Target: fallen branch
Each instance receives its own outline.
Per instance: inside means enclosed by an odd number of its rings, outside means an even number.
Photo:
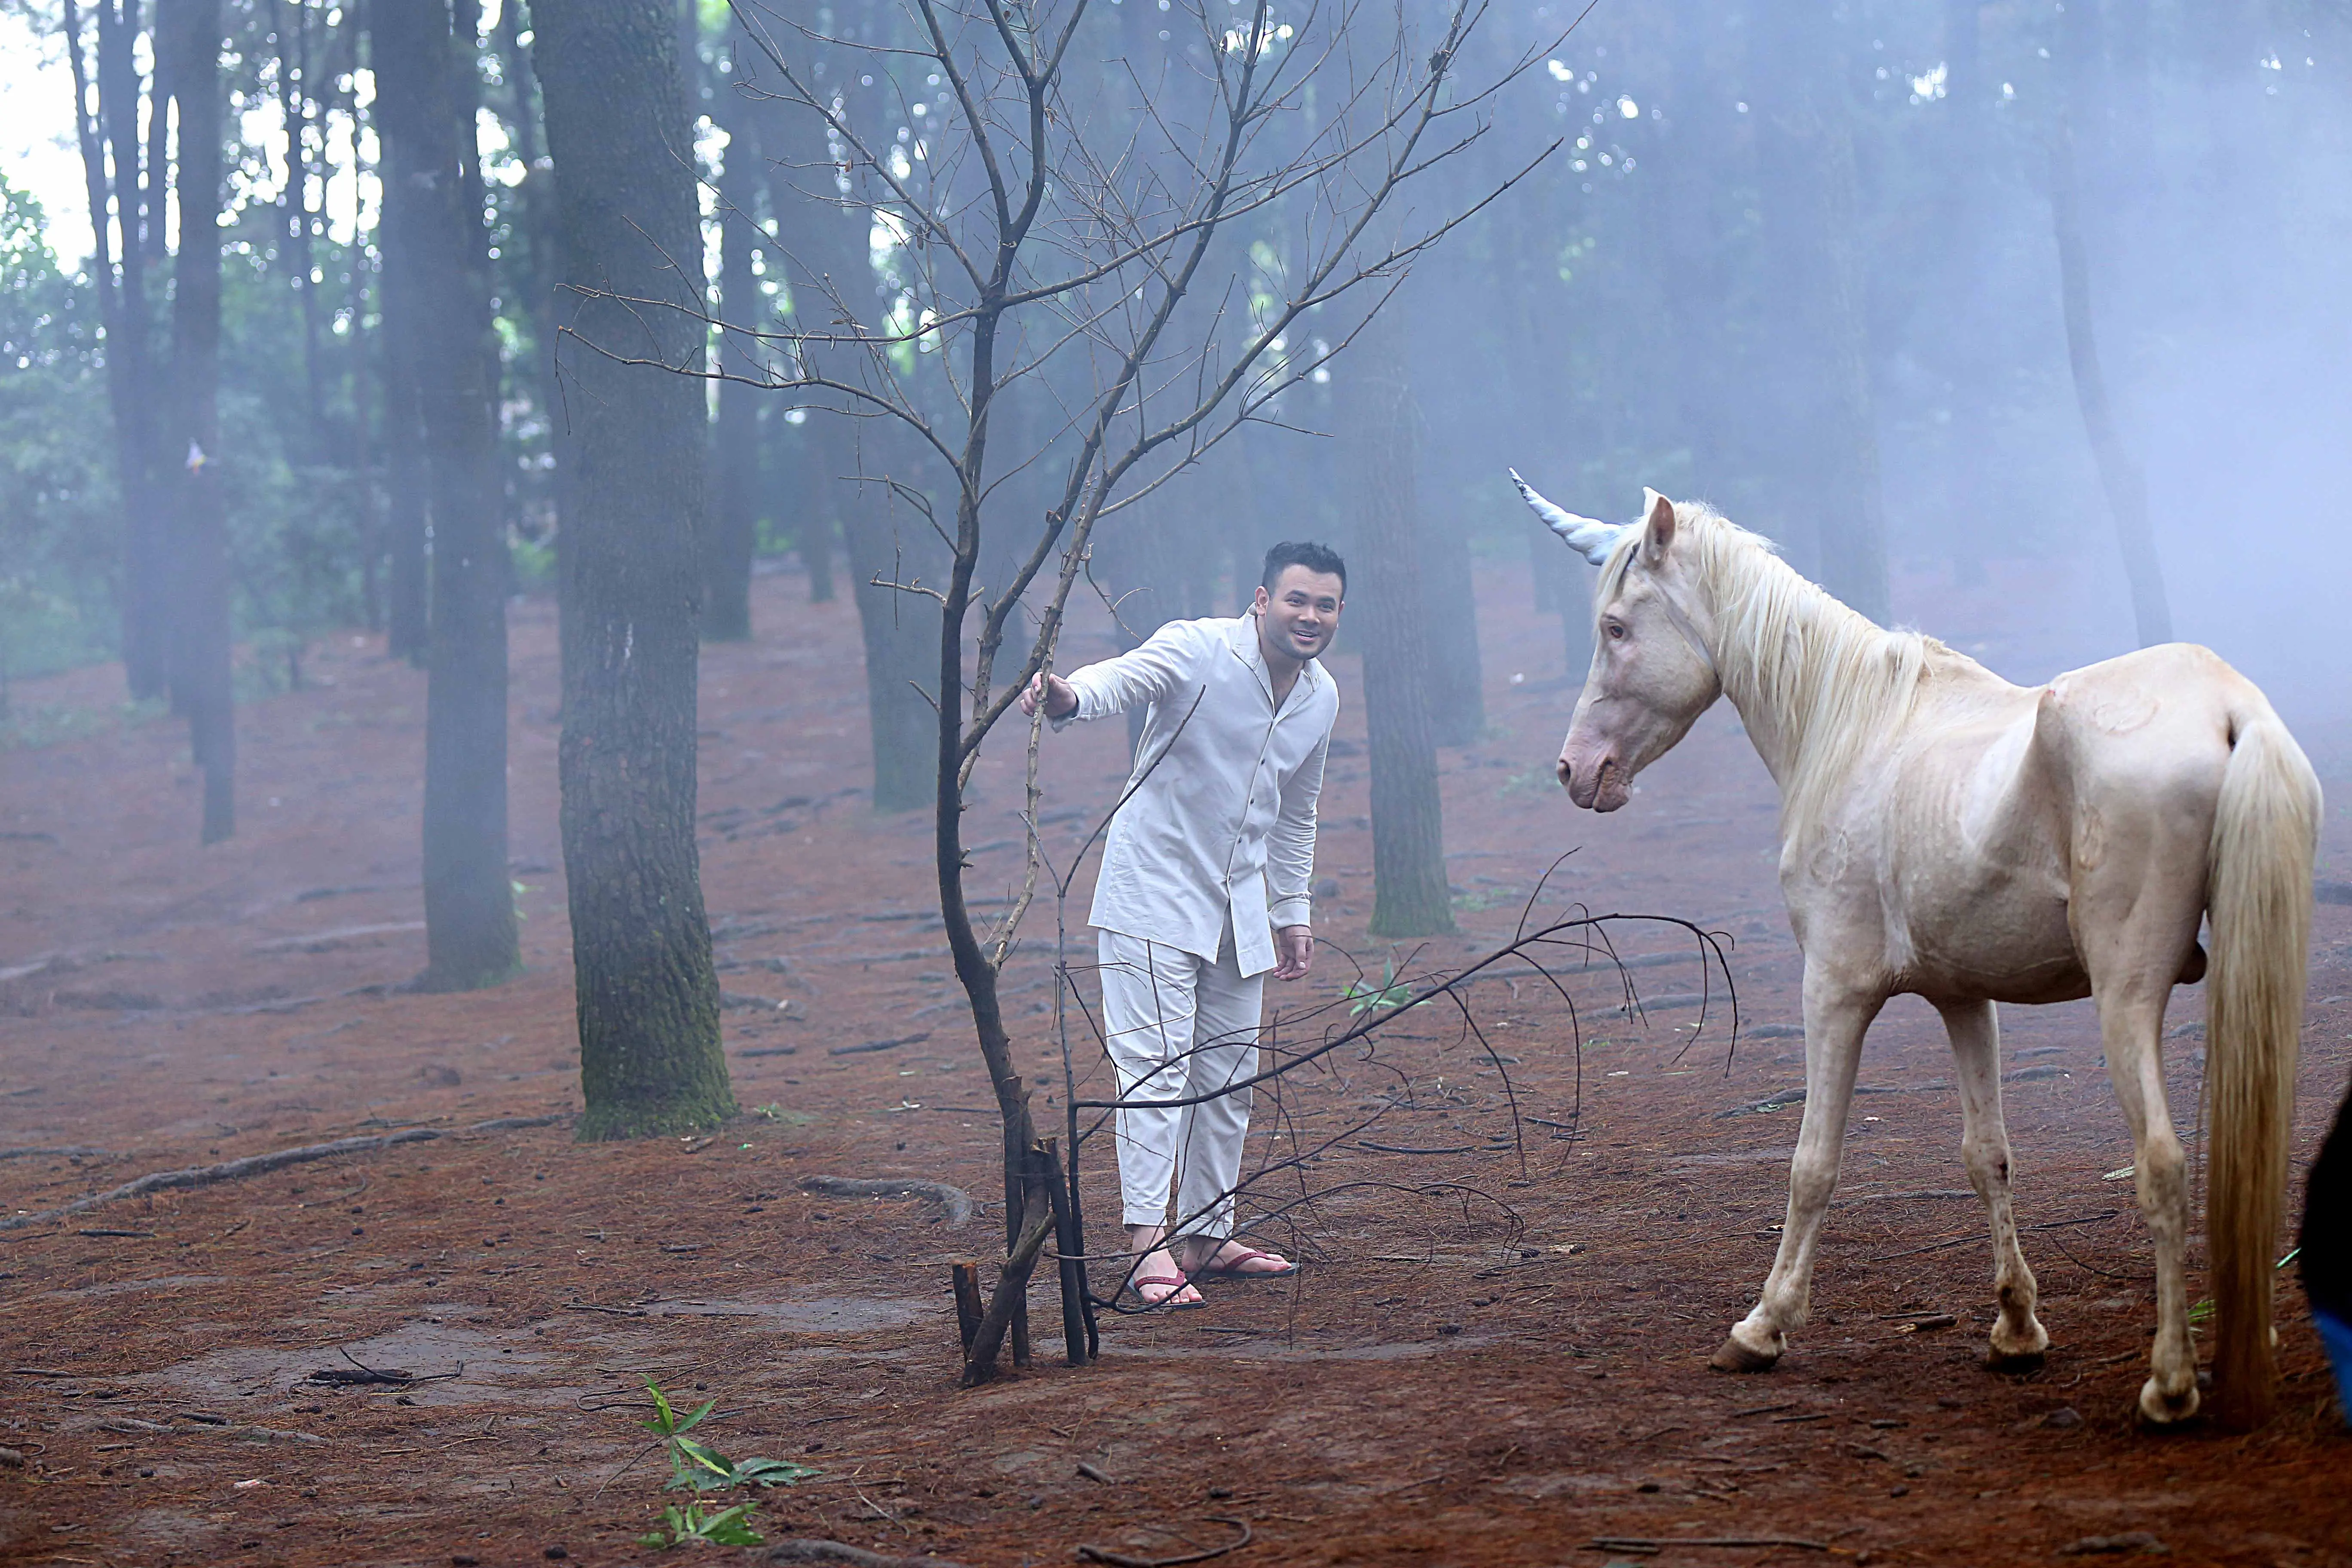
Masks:
[[[1234,1527],[1240,1531],[1238,1538],[1229,1543],[1206,1550],[1163,1557],[1147,1557],[1121,1552],[1107,1548],[1082,1543],[1076,1550],[1081,1559],[1118,1568],[1172,1568],[1224,1555],[1246,1546],[1254,1540],[1254,1532],[1247,1521],[1237,1518],[1210,1515],[1207,1521]]]
[[[912,1035],[832,1047],[828,1051],[829,1056],[836,1057],[879,1052],[925,1041],[930,1037],[929,1030]]]
[[[401,1144],[438,1139],[443,1133],[430,1129],[415,1129],[385,1135],[349,1138],[320,1144],[306,1145],[204,1166],[152,1173],[103,1193],[89,1194],[54,1209],[0,1219],[0,1232],[51,1223],[100,1205],[163,1190],[194,1188],[261,1174],[285,1167],[342,1155],[373,1152]]]
[[[247,1437],[262,1441],[285,1440],[313,1444],[324,1442],[319,1436],[301,1431],[228,1423],[205,1423],[192,1426],[175,1426],[132,1417],[121,1417],[99,1423],[100,1430],[124,1435],[184,1435],[198,1433]]]
[[[972,1198],[961,1189],[939,1182],[910,1178],[882,1178],[867,1179],[819,1175],[805,1178],[799,1184],[804,1191],[842,1197],[926,1197],[942,1205],[950,1226],[959,1226],[968,1221],[976,1210]]]

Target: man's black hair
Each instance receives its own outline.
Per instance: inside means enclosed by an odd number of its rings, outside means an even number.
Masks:
[[[1344,598],[1347,578],[1346,565],[1339,554],[1328,547],[1316,542],[1286,541],[1276,543],[1265,554],[1261,583],[1270,594],[1283,571],[1292,565],[1303,566],[1316,573],[1335,575],[1340,579]]]

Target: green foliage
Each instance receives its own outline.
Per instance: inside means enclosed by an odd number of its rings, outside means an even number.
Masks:
[[[1351,982],[1342,994],[1342,999],[1348,1001],[1351,1016],[1402,1007],[1412,1000],[1410,988],[1398,982],[1392,962],[1384,963],[1382,982],[1377,988],[1361,980]]]
[[[688,1436],[710,1416],[717,1404],[716,1398],[682,1415],[650,1376],[644,1384],[654,1401],[656,1415],[640,1424],[661,1438],[674,1472],[665,1489],[704,1493],[791,1485],[818,1473],[794,1462],[758,1458],[733,1462],[705,1443]],[[660,1527],[640,1539],[640,1545],[666,1549],[690,1542],[745,1546],[760,1544],[762,1539],[749,1523],[757,1502],[747,1501],[709,1512],[698,1501],[666,1507]]]
[[[757,1458],[732,1462],[706,1444],[686,1436],[710,1415],[718,1402],[714,1399],[682,1417],[656,1382],[649,1377],[645,1384],[656,1405],[656,1416],[640,1424],[662,1438],[673,1468],[673,1477],[666,1489],[693,1489],[699,1492],[791,1485],[818,1473],[795,1462]]]
[[[62,273],[43,237],[47,217],[38,203],[0,176],[0,689],[9,678],[47,673],[106,656],[118,632],[115,593],[118,518],[110,464],[111,416],[105,396],[95,305],[80,284]]]
[[[748,1520],[757,1504],[745,1502],[707,1514],[699,1503],[688,1503],[682,1508],[674,1504],[665,1509],[661,1526],[639,1538],[639,1545],[660,1550],[690,1543],[743,1546],[758,1546],[765,1539],[751,1529]]]

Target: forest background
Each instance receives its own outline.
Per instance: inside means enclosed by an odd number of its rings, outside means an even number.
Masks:
[[[2287,525],[2289,550],[2336,552],[2347,459],[2345,240],[2352,235],[2346,104],[2352,13],[2311,0],[2215,5],[1885,0],[1819,8],[1610,0],[1496,104],[1499,134],[1469,154],[1485,177],[1552,134],[1568,144],[1420,266],[1398,312],[1423,434],[1420,491],[1439,636],[1465,620],[1463,552],[1530,557],[1538,593],[1573,594],[1577,583],[1512,505],[1503,468],[1515,463],[1566,506],[1608,517],[1628,513],[1642,484],[1708,499],[1882,615],[1886,590],[1822,555],[1823,518],[1849,509],[1895,573],[1974,574],[1987,558],[2089,556],[2116,592],[2083,613],[2111,626],[2126,612],[2123,574],[2072,375],[2050,196],[2053,124],[2072,119],[2097,344],[2125,438],[2140,461],[2179,634],[2214,644],[2294,709],[2341,689],[2342,657],[2280,634],[2338,574],[2279,569],[2273,553],[2224,547],[2259,510]],[[218,443],[239,683],[264,690],[298,679],[303,643],[335,626],[384,626],[421,658],[414,597],[430,520],[417,420],[403,416],[383,322],[387,266],[373,49],[361,7],[307,0],[229,0],[217,68],[226,107]],[[106,353],[57,0],[11,0],[5,13],[10,139],[26,151],[0,179],[0,681],[120,655],[126,612],[125,504],[107,406]],[[559,518],[547,159],[525,12],[490,0],[471,6],[470,79],[497,339],[497,522],[514,591],[551,590]],[[1237,567],[1275,536],[1355,541],[1338,441],[1259,427],[1150,507],[1105,523],[1104,552],[1157,591],[1150,616],[1231,611]],[[820,302],[793,291],[769,242],[803,226],[779,105],[733,89],[752,64],[719,0],[680,9],[713,310],[733,321],[786,321]],[[872,574],[877,546],[820,417],[787,398],[709,390],[709,463],[719,527],[748,528],[761,558],[806,571],[814,596]],[[1483,47],[1503,54],[1563,28],[1564,8],[1514,0],[1485,22]],[[1280,411],[1297,430],[1337,429],[1344,357]],[[161,319],[177,233],[159,235],[147,287]],[[868,255],[875,290],[897,287],[898,247],[877,229]],[[908,144],[923,124],[902,112],[885,132]]]

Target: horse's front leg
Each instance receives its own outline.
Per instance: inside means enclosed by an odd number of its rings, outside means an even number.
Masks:
[[[1834,1188],[1862,1041],[1885,999],[1884,992],[1858,991],[1831,980],[1809,962],[1804,986],[1807,1093],[1792,1164],[1787,1214],[1776,1259],[1755,1308],[1732,1331],[1710,1361],[1717,1369],[1732,1373],[1769,1370],[1786,1349],[1786,1332],[1805,1321],[1819,1228]]]
[[[2002,1115],[1999,1072],[1999,1035],[1994,1004],[1985,1000],[1938,1005],[1953,1050],[1964,1118],[1963,1155],[1971,1183],[1987,1209],[1994,1245],[1998,1317],[1990,1336],[1990,1365],[2002,1371],[2029,1371],[2042,1363],[2049,1341],[2036,1316],[2037,1283],[2021,1251],[2012,1209],[2011,1151]]]

